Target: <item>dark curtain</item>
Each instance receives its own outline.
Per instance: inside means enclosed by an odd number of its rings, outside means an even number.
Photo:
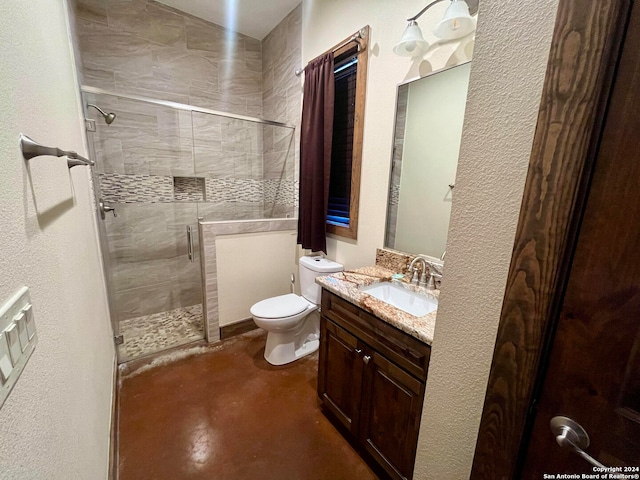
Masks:
[[[300,153],[300,171],[298,237],[297,241],[303,248],[326,253],[326,223],[328,204],[334,109],[334,53],[328,53],[311,61],[305,68],[305,77],[302,116]]]

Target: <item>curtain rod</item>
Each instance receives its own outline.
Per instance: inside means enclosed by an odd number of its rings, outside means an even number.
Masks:
[[[362,28],[352,36],[348,39],[325,53],[331,52],[335,52],[347,45],[353,42],[357,42],[357,51],[360,52],[362,47],[360,40],[366,36],[366,29]],[[304,71],[304,67],[300,69],[295,70],[295,75],[299,77]]]

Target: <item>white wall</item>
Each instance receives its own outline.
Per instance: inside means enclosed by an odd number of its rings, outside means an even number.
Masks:
[[[407,24],[406,19],[421,10],[426,5],[423,0],[384,1],[380,0],[303,0],[303,21],[302,25],[303,65],[366,25],[371,27],[364,127],[364,136],[359,215],[358,240],[352,241],[330,236],[327,240],[328,256],[350,268],[370,265],[375,262],[375,249],[383,246],[393,132],[397,84],[444,67],[461,63],[470,59],[473,48],[471,39],[435,46],[436,40],[431,31],[447,7],[446,2],[437,5],[427,11],[419,20],[425,38],[432,46],[424,57],[415,61],[393,54],[392,48],[399,40]]]
[[[30,286],[39,342],[26,368],[0,412],[0,479],[98,479],[107,477],[114,351],[111,335],[92,207],[88,168],[75,166],[69,178],[65,159],[42,158],[31,160],[30,176],[18,147],[18,135],[22,132],[45,144],[84,151],[83,125],[66,18],[65,2],[57,0],[5,0],[0,3],[0,209],[0,302],[4,302],[22,285]]]
[[[290,277],[293,272],[297,280],[298,274],[296,247],[297,231],[276,231],[245,234],[215,236],[218,279],[219,325],[224,326],[251,318],[250,309],[253,304],[270,297],[291,293]]]
[[[487,1],[481,3],[479,20],[450,226],[444,274],[426,391],[416,464],[415,479],[468,478],[472,462],[511,255],[534,132],[558,0],[543,0],[528,4],[526,16],[516,3]]]
[[[519,211],[558,0],[543,0],[529,5],[524,16],[519,4],[495,0],[484,0],[481,4],[465,119],[447,247],[447,256],[429,372],[414,477],[418,479],[461,479],[469,477]],[[303,59],[305,63],[363,25],[370,24],[372,33],[366,105],[359,233],[357,242],[329,239],[328,253],[349,268],[374,263],[375,249],[382,246],[387,196],[380,193],[387,189],[392,137],[396,85],[406,79],[456,62],[460,63],[471,55],[472,45],[442,45],[426,54],[429,65],[394,56],[391,50],[404,30],[406,18],[418,12],[426,3],[407,0],[395,2],[371,1],[303,0]],[[435,24],[446,6],[443,2],[427,12],[419,21],[427,40],[432,43],[427,26]],[[453,59],[450,54],[458,48]]]

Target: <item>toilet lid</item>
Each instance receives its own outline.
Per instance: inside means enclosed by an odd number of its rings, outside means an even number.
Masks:
[[[288,294],[266,299],[256,303],[251,307],[250,311],[253,316],[264,318],[281,318],[295,315],[303,311],[310,306],[310,303],[303,298],[295,294]]]

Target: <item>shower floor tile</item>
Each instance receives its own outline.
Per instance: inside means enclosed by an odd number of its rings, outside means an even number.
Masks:
[[[258,329],[212,345],[204,342],[120,366],[118,449],[119,480],[163,479],[268,480],[373,480],[379,478],[320,410],[317,391],[318,352],[286,365],[273,367],[264,360],[265,331]]]
[[[172,310],[125,320],[120,323],[120,333],[124,338],[124,343],[119,346],[119,361],[123,362],[195,341],[204,339],[204,331],[202,309],[201,304],[187,307],[183,307]]]

